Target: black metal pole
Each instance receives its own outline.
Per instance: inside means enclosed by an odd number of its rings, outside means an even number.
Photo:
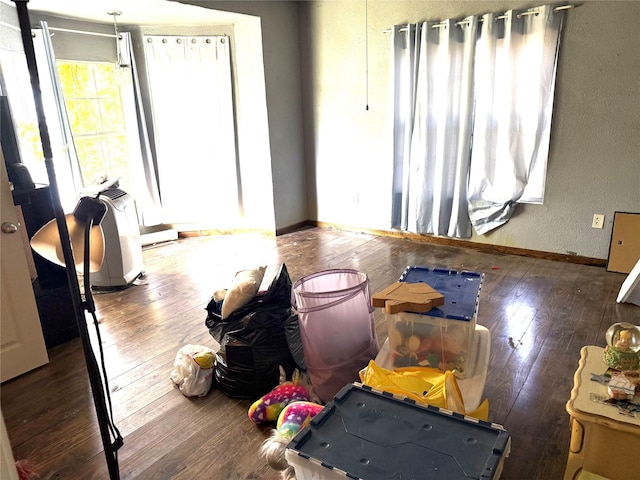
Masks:
[[[37,115],[46,168],[50,185],[51,199],[60,236],[65,263],[65,267],[77,324],[82,344],[95,407],[110,478],[112,480],[119,480],[120,477],[116,451],[119,446],[112,443],[109,429],[110,421],[101,375],[92,347],[87,326],[85,312],[85,306],[82,299],[66,222],[59,195],[54,167],[49,134],[45,117],[32,37],[27,5],[28,0],[12,0],[16,5],[24,49],[27,62]],[[89,250],[89,245],[85,245],[85,249]]]

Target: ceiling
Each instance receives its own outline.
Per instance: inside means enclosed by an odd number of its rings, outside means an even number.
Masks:
[[[107,12],[114,11],[123,12],[117,18],[118,24],[151,25],[202,25],[229,24],[238,18],[238,14],[213,10],[191,5],[187,5],[171,0],[29,0],[27,4],[29,11],[49,14],[69,18],[87,20],[96,22],[113,23],[113,17]],[[5,3],[14,4],[9,0],[1,0]]]

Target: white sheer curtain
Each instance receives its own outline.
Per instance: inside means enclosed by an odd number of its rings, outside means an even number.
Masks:
[[[466,195],[471,139],[473,103],[473,64],[478,17],[470,17],[461,22],[450,20],[441,23],[427,22],[417,25],[395,26],[393,32],[395,79],[394,98],[395,140],[392,227],[410,231],[455,237],[470,237],[471,229],[467,211]]]
[[[134,195],[140,226],[154,226],[162,223],[163,218],[154,159],[151,150],[147,129],[137,68],[132,45],[130,32],[120,32],[121,55],[128,65],[119,67],[120,78],[120,95],[125,117],[125,125],[135,192],[130,192]]]
[[[32,30],[33,41],[42,95],[43,104],[45,111],[56,174],[56,181],[62,206],[65,212],[71,212],[77,203],[77,193],[83,186],[77,155],[57,69],[55,55],[47,22],[41,20],[39,29]]]
[[[499,22],[494,14],[484,15],[477,46],[475,79],[476,93],[474,136],[469,185],[469,216],[478,235],[486,233],[509,221],[517,202],[542,203],[549,145],[559,41],[565,11],[554,12],[553,6],[536,7],[537,14],[519,16],[515,11],[507,11]]]
[[[239,216],[234,119],[233,114],[229,43],[226,36],[195,37],[166,36],[144,36],[146,66],[150,87],[160,193],[164,214],[164,223],[179,224],[196,224],[208,228],[233,228]]]
[[[564,11],[555,12],[551,5],[530,9],[524,16],[511,11],[499,15],[487,14],[480,20],[473,16],[460,21],[428,22],[418,25],[394,26],[393,31],[394,115],[394,167],[392,209],[392,227],[415,232],[458,237],[471,237],[472,227],[480,235],[505,223],[511,216],[517,202],[542,202],[549,144],[551,117],[559,41]]]

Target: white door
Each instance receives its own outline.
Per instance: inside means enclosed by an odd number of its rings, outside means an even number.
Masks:
[[[19,480],[19,478],[15,466],[13,454],[6,429],[4,419],[0,410],[0,478],[3,480]]]
[[[1,205],[0,258],[0,282],[1,298],[0,321],[0,383],[45,364],[49,361],[28,268],[23,242],[18,228],[25,228],[19,224],[17,211],[14,205],[3,156],[0,149],[0,201]]]

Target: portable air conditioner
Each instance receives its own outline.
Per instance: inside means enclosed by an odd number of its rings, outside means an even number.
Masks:
[[[129,285],[143,272],[142,249],[138,221],[133,198],[125,192],[117,188],[107,188],[98,194],[98,199],[104,203],[107,208],[105,216],[101,224],[104,233],[105,247],[105,255],[103,264],[100,271],[90,273],[90,284],[95,287],[124,287]]]

